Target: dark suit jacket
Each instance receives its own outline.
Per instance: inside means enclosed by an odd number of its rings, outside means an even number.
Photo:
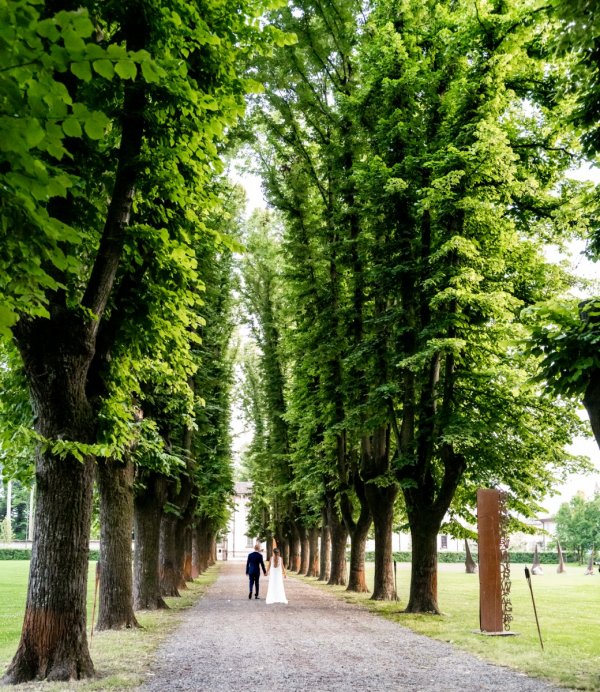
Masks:
[[[263,574],[266,574],[266,570],[262,554],[258,551],[254,551],[248,555],[246,569],[246,574],[250,576],[253,575],[260,575],[260,570],[262,567]]]

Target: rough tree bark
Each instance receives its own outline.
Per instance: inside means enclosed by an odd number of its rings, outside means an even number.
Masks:
[[[183,575],[186,582],[191,582],[194,578],[192,572],[192,536],[194,529],[189,525],[185,527],[184,542],[184,570]]]
[[[354,520],[354,509],[347,495],[342,495],[340,504],[345,524],[348,530],[351,541],[349,577],[347,591],[365,593],[369,591],[366,582],[365,559],[366,543],[372,519],[365,492],[364,483],[356,477],[354,485],[360,504],[360,512],[358,518]]]
[[[196,559],[196,568],[199,574],[204,572],[212,564],[214,564],[213,555],[214,533],[210,520],[203,518],[198,518],[195,531]]]
[[[352,592],[367,593],[369,590],[366,583],[365,561],[366,543],[371,523],[370,514],[367,520],[358,521],[352,531],[351,538],[350,567],[348,585],[347,590]]]
[[[186,554],[185,547],[185,537],[187,522],[186,518],[180,517],[175,521],[174,539],[175,573],[177,581],[177,587],[179,591],[188,589],[187,582],[185,578],[185,558]]]
[[[159,574],[161,595],[168,597],[181,597],[178,589],[179,581],[179,576],[177,568],[176,531],[178,520],[174,514],[165,514],[161,517],[159,548]]]
[[[308,533],[309,551],[308,568],[306,572],[307,577],[319,577],[319,526],[311,526]]]
[[[405,612],[410,613],[425,613],[440,614],[437,599],[437,538],[439,527],[435,522],[412,520],[410,526],[412,545],[412,557],[410,591],[409,600]]]
[[[301,547],[301,540],[299,528],[297,524],[294,521],[291,525],[290,541],[289,546],[289,553],[290,557],[289,570],[295,572],[299,572],[300,570],[301,557],[300,553]]]
[[[199,531],[198,526],[194,526],[191,530],[191,573],[193,580],[201,574],[200,564],[199,537]]]
[[[98,461],[97,472],[97,479],[100,498],[100,552],[99,571],[100,579],[98,621],[96,626],[97,630],[130,628],[139,626],[134,614],[133,603],[132,550],[131,546],[133,523],[133,487],[134,469],[132,461],[119,462],[112,459]]]
[[[328,522],[328,514],[326,506],[322,511],[322,521],[320,529],[320,552],[319,573],[318,577],[319,581],[323,581],[327,582],[329,579],[331,568],[331,543],[330,528]]]
[[[134,499],[134,537],[135,541],[134,562],[134,610],[140,610],[145,609],[154,610],[168,607],[161,594],[159,576],[159,559],[160,529],[163,505],[166,498],[166,483],[164,477],[158,474],[150,473],[144,480],[144,487],[139,489]]]
[[[399,488],[396,484],[380,487],[373,483],[368,483],[365,488],[373,518],[375,541],[375,573],[372,600],[395,600],[396,595],[393,572],[392,535],[393,529],[394,507]]]
[[[304,574],[308,571],[309,559],[309,546],[308,533],[307,529],[304,525],[300,525],[299,528],[300,552],[300,558],[299,573]]]
[[[330,574],[328,582],[329,585],[347,585],[346,550],[348,533],[344,523],[333,507],[329,513],[329,522],[331,538],[331,563]]]
[[[38,455],[36,462],[37,500],[35,510],[34,537],[25,615],[19,646],[2,682],[6,684],[16,684],[37,678],[51,680],[71,680],[91,676],[94,672],[86,637],[86,603],[89,538],[94,460],[88,457],[81,463],[72,457],[62,459],[47,453]],[[57,438],[61,427],[66,439],[88,439],[91,425],[89,410],[82,392],[79,398],[81,409],[70,406],[69,417],[74,418],[69,426],[54,417],[62,407],[48,406],[51,395],[40,393],[43,406],[38,408],[38,431],[47,436]],[[62,386],[75,385],[71,369],[68,378],[59,378]],[[70,392],[64,397],[72,403],[74,393]]]
[[[394,507],[399,490],[398,484],[389,478],[390,464],[390,426],[382,425],[374,430],[372,435],[361,439],[361,465],[365,482],[364,490],[373,520],[375,539],[375,567],[374,584],[372,600],[396,600],[396,595],[393,572],[392,542]]]

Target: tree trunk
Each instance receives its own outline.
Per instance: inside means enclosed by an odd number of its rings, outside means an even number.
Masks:
[[[425,613],[440,614],[437,600],[437,537],[439,525],[435,523],[430,523],[411,521],[412,555],[410,595],[405,613]]]
[[[283,534],[279,534],[276,538],[276,544],[272,547],[278,547],[284,564],[286,565],[286,569],[290,570],[291,560],[291,542],[286,539]]]
[[[24,621],[19,646],[2,682],[12,684],[38,679],[67,681],[92,676],[94,672],[86,637],[86,601],[94,461],[91,456],[79,461],[70,454],[60,457],[47,447],[36,456],[36,488],[35,527]],[[49,320],[20,321],[15,335],[22,355],[36,418],[36,432],[50,441],[73,441],[87,443],[94,441],[94,417],[85,389],[93,348],[84,326],[68,314],[60,314]],[[66,334],[69,342],[59,341]]]
[[[145,487],[134,497],[134,537],[135,541],[134,562],[134,609],[139,610],[143,609],[154,610],[168,607],[161,594],[159,576],[159,559],[160,529],[163,503],[166,496],[166,490],[164,478],[156,474],[151,474],[145,481]]]
[[[122,463],[112,459],[98,461],[97,477],[100,500],[100,555],[99,568],[100,580],[98,622],[96,626],[97,630],[130,628],[138,626],[133,609],[132,552],[131,546],[133,522],[133,486],[134,468],[130,460]]]
[[[298,570],[300,574],[304,574],[308,571],[309,559],[309,546],[308,533],[306,528],[303,524],[299,527],[300,545],[300,565]]]
[[[191,529],[191,558],[192,562],[191,565],[191,571],[192,579],[198,577],[201,572],[200,567],[200,560],[199,537],[199,530],[197,526],[196,526]]]
[[[196,529],[197,537],[198,559],[197,565],[199,573],[203,573],[213,562],[213,543],[212,541],[213,537],[208,520],[199,519],[197,530]]]
[[[183,575],[186,582],[191,582],[194,578],[192,574],[192,536],[194,529],[190,526],[185,527],[184,540],[184,568]]]
[[[289,570],[295,572],[299,572],[300,568],[301,558],[300,554],[301,544],[300,533],[297,525],[293,522],[290,537],[290,548],[289,553],[290,557]]]
[[[19,646],[2,682],[6,684],[15,684],[39,678],[51,681],[68,681],[93,676],[94,670],[88,648],[86,634],[86,601],[93,473],[94,462],[90,457],[83,462],[72,459],[64,460],[45,455],[39,457],[36,466],[37,499],[35,511],[35,525],[25,614]]]
[[[307,577],[319,577],[319,528],[316,526],[310,526],[308,537],[309,545],[309,551],[308,568],[306,572]]]
[[[178,590],[179,578],[177,567],[176,533],[177,519],[174,515],[165,513],[162,517],[160,526],[159,559],[159,572],[161,595],[169,597],[181,597]]]
[[[360,508],[359,516],[355,521],[355,506],[347,492],[340,496],[340,508],[345,525],[351,538],[350,565],[347,591],[363,593],[368,592],[365,569],[365,557],[366,541],[372,520],[371,513],[365,493],[365,484],[357,475],[353,484],[358,500]]]
[[[331,570],[328,585],[347,585],[346,550],[348,533],[344,523],[334,510],[330,512],[329,520],[331,535]]]
[[[379,488],[375,483],[367,483],[365,490],[373,518],[375,538],[375,565],[374,586],[372,600],[396,600],[393,570],[392,535],[393,527],[394,505],[398,492],[398,486],[394,484]]]
[[[178,590],[187,590],[188,588],[185,576],[185,557],[186,553],[185,548],[185,538],[187,522],[184,518],[177,518],[175,523],[174,536],[175,575],[177,580],[177,586]]]
[[[368,593],[369,590],[366,583],[365,559],[366,543],[371,523],[371,517],[369,513],[361,513],[361,517],[357,521],[351,534],[350,569],[347,591],[363,593]]]
[[[320,552],[319,575],[318,577],[319,581],[328,581],[330,576],[331,566],[331,541],[330,528],[328,522],[326,509],[324,509],[322,513],[322,524],[320,530]]]
[[[590,377],[590,381],[584,393],[583,402],[588,414],[593,433],[597,444],[600,448],[600,370],[595,370]]]

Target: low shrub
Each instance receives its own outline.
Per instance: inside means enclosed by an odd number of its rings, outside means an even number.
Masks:
[[[13,548],[0,548],[0,560],[31,560],[31,549]],[[89,551],[89,561],[97,561],[99,558],[99,551],[94,549]]]
[[[446,552],[438,552],[438,563],[464,563],[467,558],[465,552],[460,552],[448,551]],[[509,552],[511,563],[533,564],[534,552]],[[538,555],[540,563],[545,564],[558,564],[557,552],[539,552]],[[398,562],[411,562],[412,558],[411,553],[407,551],[393,552],[393,559]],[[564,552],[563,557],[565,562],[577,562],[576,555]],[[374,561],[374,551],[369,551],[365,553],[365,559],[368,563]],[[478,556],[477,552],[472,552],[473,559],[477,562]]]

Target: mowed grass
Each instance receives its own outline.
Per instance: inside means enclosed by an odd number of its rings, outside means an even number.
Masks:
[[[19,686],[20,690],[33,689],[56,690],[120,690],[137,686],[143,682],[154,657],[155,651],[162,641],[179,624],[181,611],[193,605],[216,579],[219,571],[218,565],[211,568],[189,585],[188,590],[182,591],[181,598],[166,598],[171,610],[143,611],[135,614],[143,629],[95,632],[90,640],[90,624],[94,597],[95,575],[95,563],[90,563],[88,583],[88,640],[97,675],[96,679],[73,683],[35,683]],[[19,641],[25,606],[29,566],[29,561],[0,561],[0,677],[2,677],[16,650]]]
[[[330,587],[313,579],[303,579],[334,593],[340,598],[366,607],[419,633],[449,642],[484,659],[550,680],[566,687],[585,690],[600,690],[600,574],[584,576],[585,567],[570,565],[566,574],[558,575],[554,565],[544,566],[544,574],[531,578],[544,646],[544,651],[540,646],[529,588],[524,575],[524,564],[511,565],[513,618],[511,629],[518,637],[487,637],[479,634],[479,588],[477,575],[467,575],[462,565],[441,564],[439,572],[439,600],[442,616],[408,615],[401,612],[406,604],[410,580],[410,565],[402,563],[397,565],[397,583],[400,600],[396,603],[372,602],[368,594],[348,594],[343,587]],[[43,690],[94,690],[125,689],[139,685],[144,679],[159,644],[180,621],[179,612],[196,602],[218,575],[218,565],[196,580],[180,599],[168,599],[171,611],[141,612],[137,617],[145,629],[95,633],[91,642],[91,651],[98,677],[94,680],[68,685],[43,683]],[[18,645],[25,603],[29,562],[0,561],[0,675],[4,672]],[[94,586],[94,567],[92,563],[88,586],[88,612],[91,617]],[[371,563],[367,567],[367,581],[372,589],[373,569]],[[22,686],[18,689],[38,689],[42,683]]]
[[[423,615],[408,615],[401,612],[407,603],[410,581],[410,564],[397,564],[397,584],[399,603],[370,601],[370,594],[350,594],[342,587],[326,587],[349,602],[358,603],[419,633],[451,643],[486,660],[513,668],[530,675],[541,677],[563,686],[585,690],[600,690],[600,574],[585,576],[583,566],[569,565],[565,574],[556,574],[556,565],[544,565],[544,574],[531,577],[533,594],[537,610],[544,649],[540,645],[530,592],[522,564],[511,564],[511,596],[513,620],[510,630],[519,636],[496,637],[479,635],[479,588],[478,575],[467,575],[462,564],[440,564],[438,592],[441,616]],[[367,581],[371,590],[373,582],[373,565],[367,564]],[[313,579],[305,579],[309,582],[318,583]]]

